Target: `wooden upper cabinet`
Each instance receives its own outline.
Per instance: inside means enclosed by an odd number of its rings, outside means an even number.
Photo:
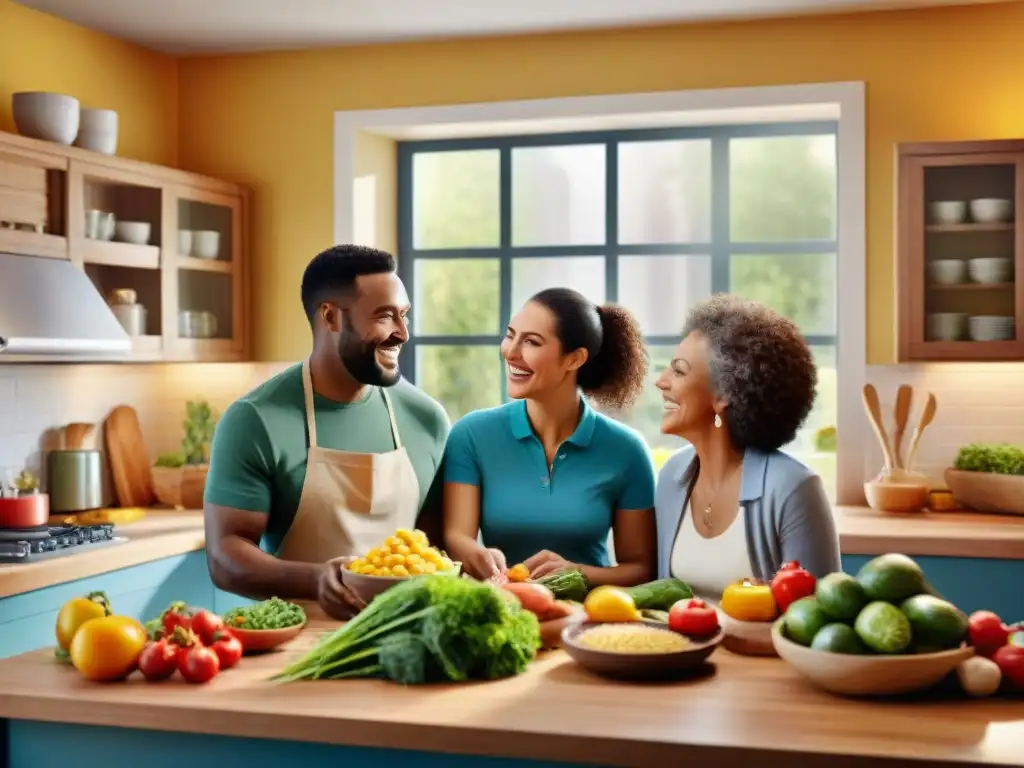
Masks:
[[[1024,361],[1024,280],[1016,279],[1024,270],[1024,215],[1024,139],[898,145],[897,154],[898,349],[900,362],[929,361]]]
[[[133,293],[145,319],[132,335],[133,348],[128,361],[243,361],[249,356],[247,235],[249,206],[247,189],[235,184],[167,168],[0,133],[0,251],[28,256],[68,259],[86,272],[104,299]]]

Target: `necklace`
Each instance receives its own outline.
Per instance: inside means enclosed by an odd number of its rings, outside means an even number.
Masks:
[[[721,482],[716,490],[710,499],[703,512],[703,521],[705,526],[708,531],[714,530],[712,519],[712,508],[714,503],[717,499],[721,492],[726,486],[736,472],[742,465],[742,461],[737,464]]]

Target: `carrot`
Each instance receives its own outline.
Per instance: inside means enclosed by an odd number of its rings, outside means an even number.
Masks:
[[[500,587],[517,597],[525,609],[539,616],[544,615],[553,608],[555,601],[553,593],[545,587],[537,584],[508,582]]]

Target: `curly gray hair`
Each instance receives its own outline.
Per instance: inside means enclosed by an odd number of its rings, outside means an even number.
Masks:
[[[767,452],[776,450],[792,441],[807,417],[815,401],[817,373],[812,353],[795,323],[762,304],[727,294],[718,294],[692,309],[684,327],[683,338],[695,331],[705,337],[709,347],[709,381],[714,396],[728,402],[723,417],[736,448],[752,447]]]

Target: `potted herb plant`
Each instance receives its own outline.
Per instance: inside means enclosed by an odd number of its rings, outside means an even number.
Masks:
[[[998,512],[1024,515],[1024,448],[1007,444],[971,444],[960,448],[953,466],[945,471],[945,480],[954,498],[959,504],[981,512]]]
[[[159,455],[152,470],[154,492],[160,503],[179,508],[198,509],[202,508],[211,444],[217,419],[216,414],[206,401],[187,401],[186,406],[186,417],[183,423],[185,433],[180,451]]]

